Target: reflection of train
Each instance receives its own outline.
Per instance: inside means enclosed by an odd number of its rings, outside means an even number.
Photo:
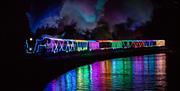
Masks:
[[[80,40],[66,39],[62,39],[47,37],[42,38],[44,39],[36,39],[36,40],[35,44],[33,48],[28,48],[28,43],[26,43],[27,47],[26,48],[26,52],[29,53],[57,53],[64,52],[81,51],[92,51],[97,50],[114,49],[119,49],[124,48],[122,49],[130,48],[134,48],[151,47],[158,47],[165,46],[165,40]],[[29,52],[30,51],[32,52]]]

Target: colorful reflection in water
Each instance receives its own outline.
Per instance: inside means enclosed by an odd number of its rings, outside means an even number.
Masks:
[[[92,64],[79,67],[64,74],[59,77],[48,84],[44,91],[64,91],[69,90],[67,91],[83,90],[88,91],[86,90],[95,91],[116,90],[123,90],[128,91],[126,90],[143,91],[159,90],[163,91],[166,90],[166,54],[162,53],[163,54],[155,54],[151,55],[137,56],[125,58],[119,58],[108,60],[96,62]]]

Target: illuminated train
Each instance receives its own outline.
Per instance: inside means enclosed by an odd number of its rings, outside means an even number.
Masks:
[[[33,47],[29,47],[27,41],[26,42],[26,53],[31,53],[29,54],[36,53],[55,53],[72,52],[89,51],[101,50],[112,49],[118,49],[135,48],[152,47],[160,47],[165,46],[165,40],[80,40],[66,39],[62,39],[47,37],[42,38],[44,39],[36,39],[35,44]]]

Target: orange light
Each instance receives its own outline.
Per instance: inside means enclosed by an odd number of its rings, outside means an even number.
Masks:
[[[165,40],[157,40],[156,42],[156,46],[165,46]]]
[[[112,42],[112,40],[97,40],[97,42]]]

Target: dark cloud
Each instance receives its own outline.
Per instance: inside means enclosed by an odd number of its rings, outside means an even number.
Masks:
[[[40,27],[44,26],[48,24],[48,25],[57,27],[56,21],[62,17],[68,17],[64,23],[68,25],[73,23],[77,23],[77,27],[76,28],[81,32],[86,31],[90,31],[96,27],[97,23],[99,20],[101,18],[108,22],[109,28],[110,26],[110,31],[114,31],[112,27],[116,24],[125,23],[127,23],[129,18],[133,20],[132,24],[130,25],[129,30],[134,30],[139,26],[143,26],[146,22],[151,21],[152,12],[153,10],[153,6],[150,0],[64,0],[64,2],[60,2],[56,0],[47,0],[47,1],[40,2],[42,1],[36,1],[31,4],[33,4],[31,9],[29,10],[32,11],[28,13],[32,31],[35,31],[39,27]]]

